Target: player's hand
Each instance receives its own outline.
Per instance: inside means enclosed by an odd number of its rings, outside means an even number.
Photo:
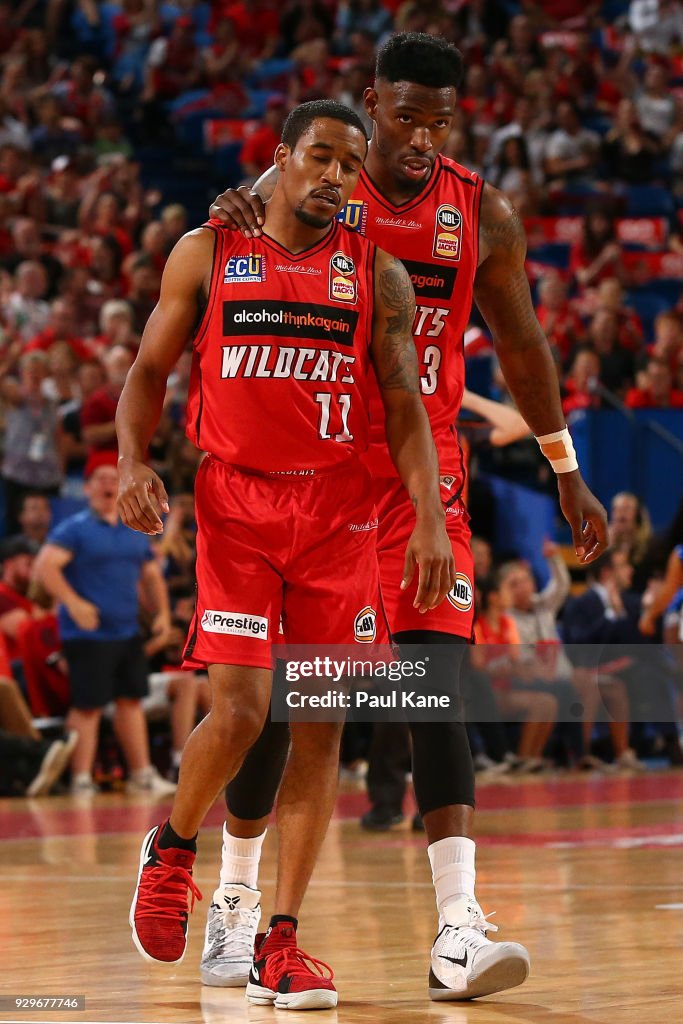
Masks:
[[[100,615],[99,610],[96,605],[80,597],[76,597],[67,604],[67,610],[70,616],[79,628],[88,632],[92,632],[96,630],[100,623]]]
[[[455,584],[455,566],[451,544],[443,522],[435,521],[421,521],[416,524],[406,548],[404,567],[401,589],[405,590],[413,579],[416,563],[419,571],[418,587],[413,605],[421,614],[438,606]]]
[[[560,504],[563,515],[571,528],[573,541],[577,556],[581,564],[588,564],[601,555],[609,546],[607,534],[607,512],[590,490],[578,470],[573,472],[558,474],[557,478]]]
[[[241,186],[236,189],[232,188],[217,196],[209,210],[210,219],[220,220],[228,229],[240,231],[245,238],[259,237],[262,233],[262,226],[265,221],[265,206],[260,196],[247,186]]]
[[[167,492],[159,476],[143,462],[135,460],[122,458],[119,462],[119,489],[117,505],[119,515],[124,524],[131,528],[151,536],[163,533],[161,514],[169,512],[169,502]]]
[[[649,611],[645,611],[641,617],[638,626],[639,632],[645,636],[649,636],[650,637],[654,635],[656,631],[656,620],[651,615]]]

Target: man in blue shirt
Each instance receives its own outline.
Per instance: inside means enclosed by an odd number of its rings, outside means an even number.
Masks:
[[[72,761],[72,789],[77,792],[93,792],[92,769],[95,757],[102,709],[115,700],[114,728],[130,772],[129,789],[171,793],[176,787],[162,779],[150,763],[147,727],[140,701],[147,693],[147,667],[139,631],[139,592],[141,587],[155,611],[154,634],[163,635],[170,631],[170,612],[166,585],[147,538],[123,525],[116,511],[118,476],[116,468],[110,461],[95,465],[85,486],[89,508],[66,519],[52,531],[35,564],[35,575],[59,603],[58,617],[69,673],[72,697],[69,726],[79,734]]]

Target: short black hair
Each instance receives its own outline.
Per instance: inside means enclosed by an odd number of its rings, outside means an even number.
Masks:
[[[401,33],[393,36],[378,50],[375,70],[376,78],[391,82],[405,81],[431,88],[460,87],[464,73],[464,59],[459,50],[444,39],[423,33]]]
[[[328,118],[340,121],[359,130],[367,143],[367,137],[364,125],[356,113],[350,108],[332,100],[314,100],[302,104],[293,109],[288,115],[282,128],[281,141],[291,149],[294,149],[298,141],[314,121],[321,118]]]

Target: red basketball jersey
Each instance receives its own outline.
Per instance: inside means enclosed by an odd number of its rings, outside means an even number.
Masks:
[[[374,244],[336,222],[323,240],[305,251],[294,255],[266,235],[248,241],[238,233],[208,224],[216,236],[209,300],[195,337],[187,413],[187,434],[194,444],[227,463],[261,472],[304,472],[336,466],[367,450],[370,354],[374,297]]]
[[[459,413],[465,379],[463,338],[471,310],[474,278],[478,262],[479,218],[483,179],[451,160],[438,156],[429,183],[417,197],[396,207],[380,193],[364,170],[351,199],[340,216],[343,223],[371,239],[376,245],[402,260],[410,275],[418,302],[413,331],[420,367],[422,393],[437,447],[442,470],[465,474],[454,425]],[[375,476],[393,475],[395,471],[389,458],[384,429],[384,415],[376,383],[371,398],[370,468]]]

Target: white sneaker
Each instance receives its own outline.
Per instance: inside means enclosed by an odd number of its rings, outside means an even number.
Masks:
[[[145,792],[160,796],[172,795],[176,790],[176,784],[165,779],[160,775],[153,765],[132,774],[125,785],[128,792]]]
[[[622,771],[629,771],[641,773],[646,771],[647,767],[643,762],[639,760],[634,750],[628,747],[615,761],[617,770]]]
[[[431,951],[431,968],[429,978],[429,995],[432,1000],[441,1001],[467,1000],[515,987],[522,984],[529,974],[530,958],[526,949],[518,943],[490,941],[486,936],[486,930],[497,931],[496,926],[488,923],[475,899],[464,896],[444,909],[443,916],[446,922],[437,936]]]
[[[26,796],[30,797],[47,795],[66,769],[78,739],[76,732],[70,732],[63,739],[55,740],[46,745],[46,750],[37,773],[26,790]]]
[[[204,985],[216,987],[246,987],[254,953],[254,945],[261,914],[260,891],[239,883],[227,886],[219,886],[215,891],[209,908],[205,933],[205,942],[200,965],[201,980]]]
[[[91,775],[85,771],[72,776],[70,791],[73,796],[93,796],[99,792],[99,788],[94,782]]]

